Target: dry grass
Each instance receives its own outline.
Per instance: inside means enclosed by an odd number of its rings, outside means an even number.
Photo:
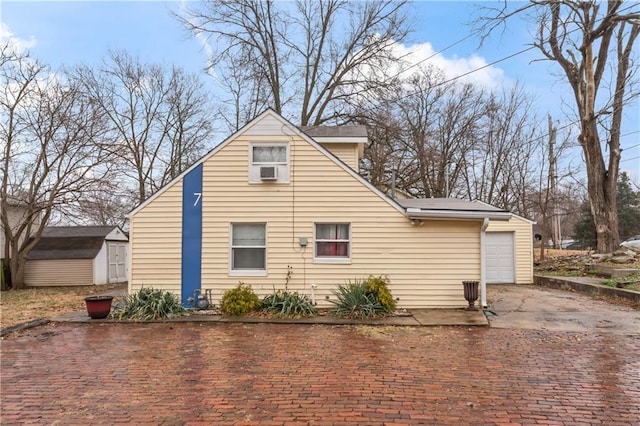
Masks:
[[[22,290],[12,290],[0,292],[0,329],[41,318],[49,318],[80,310],[85,309],[84,297],[105,292],[122,286],[122,284],[115,284],[111,285],[89,286],[29,288]]]

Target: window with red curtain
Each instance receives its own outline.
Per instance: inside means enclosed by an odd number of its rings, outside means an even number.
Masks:
[[[316,225],[315,240],[315,254],[316,258],[335,258],[348,259],[350,256],[350,224],[332,224],[320,223]]]

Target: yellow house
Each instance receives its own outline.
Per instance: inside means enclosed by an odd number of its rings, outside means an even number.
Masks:
[[[387,275],[391,281],[390,290],[403,308],[445,307],[452,308],[466,306],[461,282],[468,279],[486,282],[485,261],[486,230],[495,223],[509,223],[512,213],[483,204],[453,199],[392,200],[358,174],[358,165],[367,137],[363,127],[296,127],[272,110],[267,110],[225,141],[130,213],[130,292],[146,287],[160,288],[178,294],[186,305],[196,290],[212,290],[214,303],[218,303],[222,293],[242,282],[250,284],[260,297],[283,288],[309,295],[321,306],[328,306],[334,290],[346,281],[373,275]]]

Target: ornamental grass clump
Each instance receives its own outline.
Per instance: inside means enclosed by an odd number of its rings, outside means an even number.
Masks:
[[[292,318],[312,316],[317,314],[317,310],[313,305],[310,299],[305,295],[301,295],[297,292],[281,291],[279,290],[265,297],[262,301],[262,309],[267,312],[279,316]]]
[[[116,304],[113,309],[111,314],[112,318],[119,320],[131,320],[144,321],[161,319],[184,315],[188,312],[182,305],[177,296],[171,292],[150,288],[143,288],[138,291],[127,296],[124,301]]]
[[[333,291],[337,299],[329,301],[336,306],[332,310],[333,315],[355,319],[367,319],[382,316],[386,313],[385,308],[379,303],[374,294],[367,291],[367,281],[358,279],[353,282],[349,281],[346,285],[339,285],[338,289]]]
[[[250,285],[245,284],[241,282],[235,288],[225,291],[222,296],[220,304],[220,308],[222,312],[228,315],[241,315],[260,310],[261,306],[260,300]]]

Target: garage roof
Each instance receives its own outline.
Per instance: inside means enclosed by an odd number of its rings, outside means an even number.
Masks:
[[[486,218],[494,220],[509,220],[512,215],[508,210],[501,209],[493,206],[454,198],[425,198],[421,199],[400,199],[394,200],[406,210],[407,216],[411,219],[482,219]]]

